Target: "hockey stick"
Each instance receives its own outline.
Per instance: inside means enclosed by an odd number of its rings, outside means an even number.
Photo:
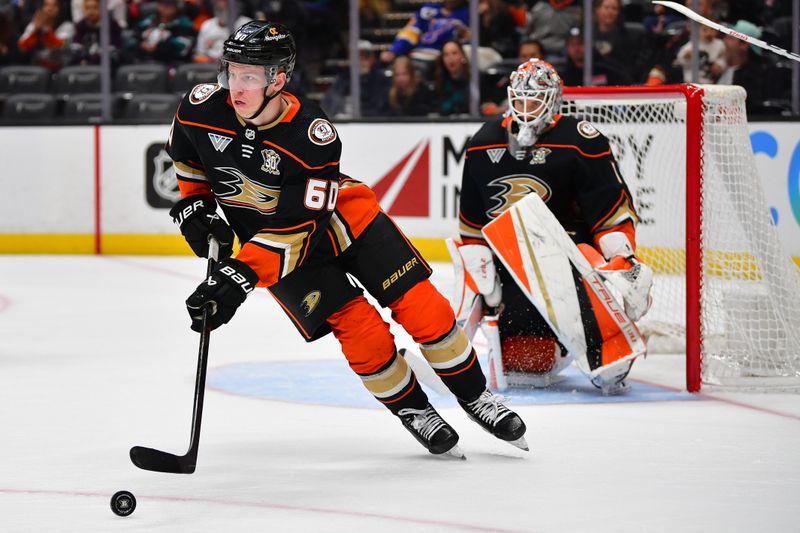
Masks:
[[[130,458],[134,465],[145,470],[170,473],[192,474],[195,470],[198,452],[207,368],[210,335],[209,312],[209,305],[202,310],[202,324],[195,389],[191,436],[189,447],[185,455],[179,456],[166,452],[147,447],[135,446],[130,449]],[[206,277],[210,276],[217,261],[219,244],[212,236],[209,241],[208,263]]]
[[[800,62],[800,56],[796,53],[790,52],[781,48],[750,36],[737,32],[732,29],[714,22],[696,13],[690,9],[678,3],[672,1],[658,0],[653,0],[652,3],[665,6],[679,12],[688,18],[725,34],[730,35],[755,46],[769,50],[784,57]]]

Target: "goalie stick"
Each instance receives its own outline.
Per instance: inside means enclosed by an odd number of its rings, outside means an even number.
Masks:
[[[135,446],[130,449],[130,458],[134,465],[144,470],[171,473],[191,474],[195,471],[198,452],[207,368],[210,335],[209,312],[209,306],[205,306],[202,313],[202,329],[200,338],[197,373],[196,378],[190,443],[187,452],[181,456],[147,447]],[[210,277],[217,260],[219,246],[218,242],[212,236],[209,240],[208,262],[206,276]]]
[[[800,55],[788,51],[776,46],[755,38],[735,31],[735,30],[714,22],[702,16],[681,4],[672,1],[660,0],[653,0],[652,3],[665,6],[678,12],[690,19],[725,34],[730,35],[748,43],[770,51],[787,58],[800,62]]]

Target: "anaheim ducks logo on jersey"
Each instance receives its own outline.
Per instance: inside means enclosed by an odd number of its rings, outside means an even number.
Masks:
[[[552,194],[552,191],[548,185],[540,179],[535,176],[527,174],[516,174],[498,178],[488,183],[489,186],[499,187],[502,190],[490,197],[496,202],[494,207],[486,213],[489,218],[496,218],[514,204],[525,196],[531,193],[535,193],[546,202]]]
[[[321,292],[318,290],[314,290],[303,297],[300,306],[301,311],[303,312],[305,317],[307,317],[315,310],[318,305],[321,298]]]
[[[280,187],[272,187],[259,184],[250,179],[237,169],[230,167],[215,167],[215,170],[223,172],[234,178],[229,180],[220,179],[219,184],[226,187],[230,190],[217,192],[217,197],[219,201],[227,205],[252,209],[267,215],[275,213],[280,195]]]

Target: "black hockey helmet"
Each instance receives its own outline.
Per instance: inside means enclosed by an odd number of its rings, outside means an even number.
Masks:
[[[278,23],[263,21],[250,21],[236,29],[224,43],[221,64],[222,69],[227,70],[227,63],[235,63],[265,66],[267,75],[268,85],[274,82],[278,72],[283,71],[289,82],[294,69],[296,57],[296,47],[294,39],[290,31],[284,26]]]

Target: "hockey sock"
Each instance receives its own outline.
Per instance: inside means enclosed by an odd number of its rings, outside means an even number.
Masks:
[[[428,404],[428,398],[404,358],[394,353],[386,364],[375,372],[367,374],[358,374],[365,386],[379,402],[383,403],[391,412],[395,414],[404,409],[424,409]]]
[[[486,388],[486,379],[482,371],[475,352],[465,332],[453,323],[450,331],[441,338],[421,345],[421,351],[429,363],[451,392],[460,399],[466,401],[471,401],[478,397]]]
[[[395,349],[394,340],[387,323],[383,320],[378,312],[362,295],[355,298],[329,317],[328,321],[335,337],[339,340],[344,354],[354,372],[359,375],[367,389],[382,403],[394,413],[404,408],[424,409],[428,402],[427,397],[410,369],[403,358],[398,356]]]

